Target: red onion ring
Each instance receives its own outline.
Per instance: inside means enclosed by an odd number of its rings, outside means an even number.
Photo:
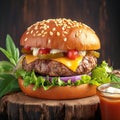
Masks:
[[[59,77],[60,79],[61,80],[65,82],[68,82],[66,81],[71,80],[71,82],[76,82],[77,80],[81,80],[81,77],[85,75],[86,75],[86,74],[82,74],[82,75],[71,76],[63,77]],[[52,79],[55,77],[49,77],[49,80],[52,81]],[[92,73],[88,73],[87,75],[90,75]]]

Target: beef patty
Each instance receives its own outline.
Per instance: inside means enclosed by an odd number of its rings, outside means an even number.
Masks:
[[[30,71],[34,70],[35,72],[40,74],[42,75],[57,76],[70,76],[82,74],[88,73],[96,66],[97,60],[94,56],[87,56],[89,55],[85,56],[81,62],[80,63],[75,72],[73,71],[63,64],[53,60],[39,59],[35,60],[35,61],[28,64],[27,65],[25,58],[22,63],[23,69],[27,70],[25,71]]]

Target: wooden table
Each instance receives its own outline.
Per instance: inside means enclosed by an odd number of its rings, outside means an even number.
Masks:
[[[15,93],[8,95],[4,96],[0,101],[0,120],[100,120],[99,102],[99,98],[96,96],[89,97],[81,99],[67,100],[50,100],[38,99],[26,96],[21,92],[17,92],[19,93]]]

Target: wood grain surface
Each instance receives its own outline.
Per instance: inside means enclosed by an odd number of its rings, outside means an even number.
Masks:
[[[100,114],[98,104],[99,104],[99,100],[97,96],[94,96],[80,99],[68,100],[52,100],[38,99],[26,96],[21,92],[17,93],[16,93],[9,95],[3,97],[0,102],[0,111],[1,119],[14,120],[99,120],[100,118]]]

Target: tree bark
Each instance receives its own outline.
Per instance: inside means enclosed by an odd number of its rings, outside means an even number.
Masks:
[[[50,100],[38,99],[26,96],[21,92],[17,93],[14,93],[10,95],[5,96],[1,99],[0,104],[0,120],[100,120],[100,114],[98,104],[99,104],[99,100],[97,96],[94,96],[81,99],[67,100]]]

